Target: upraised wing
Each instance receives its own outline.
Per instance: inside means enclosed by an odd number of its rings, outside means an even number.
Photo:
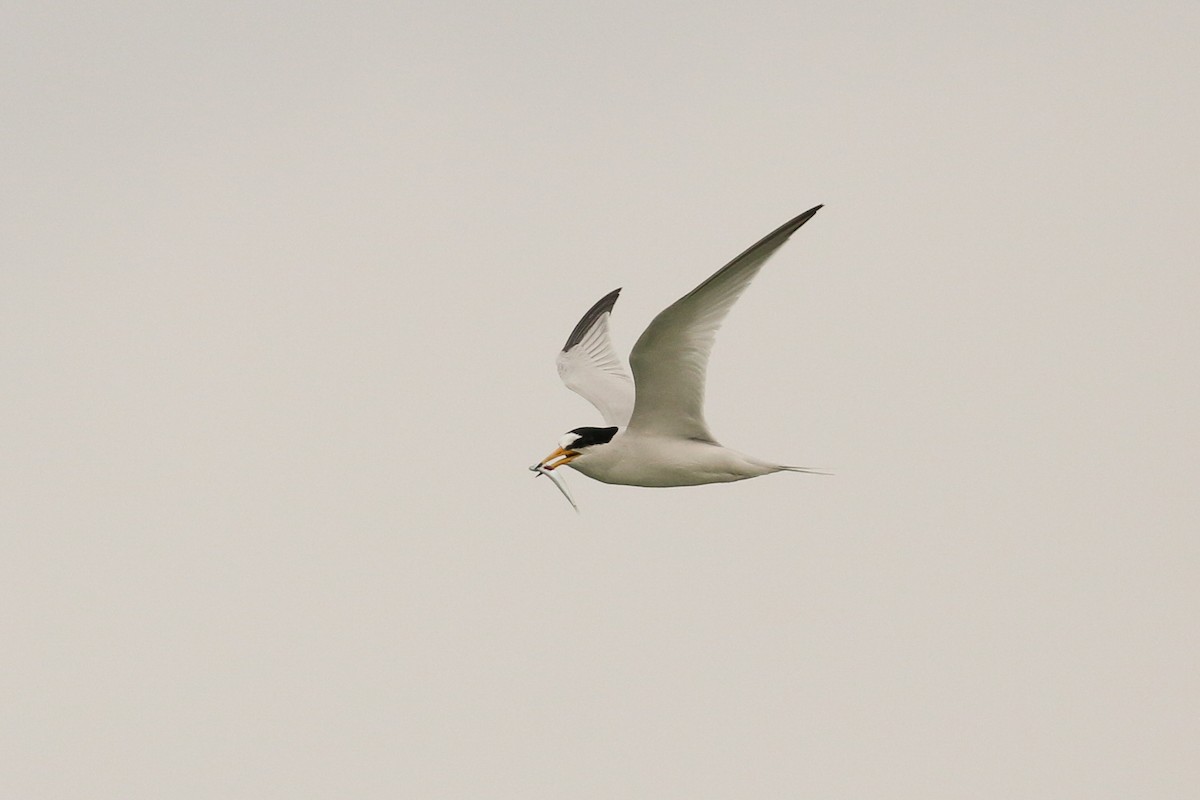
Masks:
[[[631,353],[630,362],[636,383],[636,402],[629,425],[630,431],[714,442],[703,415],[706,370],[715,335],[728,312],[769,257],[823,206],[818,205],[784,224],[734,259],[686,295],[658,314],[637,341]]]
[[[557,366],[560,377],[566,386],[587,400],[598,409],[608,425],[623,428],[628,425],[634,405],[634,382],[612,345],[608,323],[612,309],[621,290],[616,289],[598,301],[578,322],[557,358]]]

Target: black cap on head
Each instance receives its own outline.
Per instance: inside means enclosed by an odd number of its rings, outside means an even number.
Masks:
[[[586,447],[610,442],[618,431],[618,427],[581,427],[571,430],[567,435],[568,437],[574,435],[574,440],[568,445],[563,445],[564,448],[575,450]]]

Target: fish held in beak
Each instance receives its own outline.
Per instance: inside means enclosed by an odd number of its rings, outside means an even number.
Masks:
[[[548,471],[551,471],[558,467],[569,463],[581,454],[576,451],[565,449],[560,447],[543,459],[537,466]]]
[[[539,463],[528,468],[535,473],[535,478],[544,475],[550,478],[554,484],[568,501],[574,510],[579,514],[579,507],[575,502],[568,489],[564,480],[558,475]]]

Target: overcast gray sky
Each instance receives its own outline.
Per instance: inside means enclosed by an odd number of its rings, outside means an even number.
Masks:
[[[606,3],[9,3],[2,13],[4,212],[1,216],[0,618],[3,628],[0,796],[18,798],[1181,798],[1200,784],[1200,499],[1199,367],[1200,7],[1195,3]],[[552,359],[579,315],[609,289],[625,287],[612,324],[623,353],[654,314],[779,223],[819,202],[827,206],[771,261],[725,323],[709,369],[709,423],[723,443],[764,458],[831,469],[833,477],[783,474],[730,485],[664,490],[606,486],[568,473],[582,515],[525,470],[572,427],[600,423],[596,411],[559,385]]]

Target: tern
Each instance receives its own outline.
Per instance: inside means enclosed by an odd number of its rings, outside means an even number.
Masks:
[[[610,338],[609,319],[621,289],[610,292],[593,305],[578,322],[557,357],[558,374],[566,386],[590,402],[602,414],[606,427],[577,427],[562,436],[553,452],[530,468],[541,476],[565,464],[589,477],[605,483],[650,487],[673,487],[737,481],[783,471],[817,473],[805,467],[785,466],[749,456],[719,444],[708,428],[703,412],[707,364],[717,331],[729,311],[766,261],[823,206],[817,205],[777,228],[656,316],[637,341],[630,354],[631,376],[615,351]]]

